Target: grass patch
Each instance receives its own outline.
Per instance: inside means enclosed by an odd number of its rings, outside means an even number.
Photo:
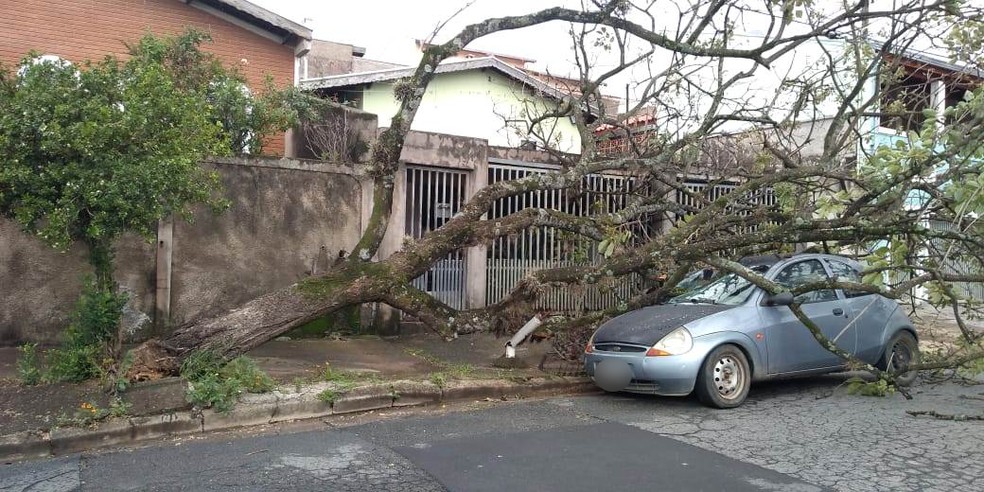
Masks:
[[[332,388],[328,388],[318,393],[316,397],[317,399],[330,405],[333,405],[344,393],[336,389]]]
[[[444,388],[449,380],[457,380],[469,378],[475,376],[476,370],[473,365],[466,363],[453,363],[439,358],[421,349],[412,348],[408,348],[404,351],[409,355],[422,359],[427,362],[440,368],[440,371],[430,374],[428,378],[431,382],[440,387]]]

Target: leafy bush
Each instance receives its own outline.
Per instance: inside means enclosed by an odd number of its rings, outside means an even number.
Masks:
[[[52,349],[48,353],[48,368],[45,374],[45,380],[52,382],[80,382],[100,376],[99,362],[101,349],[96,346],[79,346],[77,347],[64,347]]]
[[[189,402],[199,409],[212,408],[223,413],[230,411],[238,400],[239,395],[245,392],[256,393],[268,392],[274,388],[274,381],[259,369],[255,362],[242,355],[226,363],[216,353],[209,351],[199,351],[189,356],[182,365],[181,375],[191,383],[186,396]]]
[[[122,310],[127,301],[127,295],[99,288],[95,279],[90,277],[84,281],[83,290],[72,316],[72,321],[65,334],[65,339],[61,346],[48,352],[48,369],[45,379],[52,381],[78,382],[101,376],[103,372],[102,360],[107,351],[109,344],[117,336]]]
[[[258,367],[254,361],[246,357],[242,356],[234,359],[222,368],[220,374],[226,378],[238,381],[246,392],[253,393],[263,393],[271,391],[275,384],[273,380]]]

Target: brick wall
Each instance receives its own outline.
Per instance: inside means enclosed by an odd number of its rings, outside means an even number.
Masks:
[[[27,52],[33,50],[43,54],[56,55],[77,64],[85,59],[98,60],[109,54],[122,55],[126,50],[123,42],[134,42],[148,32],[159,34],[179,34],[191,25],[211,34],[214,42],[204,47],[216,54],[228,65],[238,65],[252,87],[261,87],[268,73],[278,86],[293,85],[294,55],[293,47],[282,45],[177,0],[3,0],[0,4],[0,62],[8,67],[16,66]],[[271,139],[265,147],[265,153],[283,155],[284,139],[282,135]]]

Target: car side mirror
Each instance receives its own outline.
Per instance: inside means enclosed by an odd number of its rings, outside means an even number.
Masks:
[[[767,295],[761,305],[770,307],[779,306],[788,306],[794,303],[794,296],[789,292],[787,291],[772,295]]]

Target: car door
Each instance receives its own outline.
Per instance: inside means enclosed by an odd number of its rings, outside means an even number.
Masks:
[[[880,295],[860,290],[843,289],[845,300],[852,314],[851,318],[857,338],[857,343],[855,355],[866,362],[874,364],[881,357],[883,337],[885,326],[892,312],[895,308],[894,302]],[[832,258],[826,259],[834,278],[861,283],[860,265]]]
[[[813,336],[807,327],[796,318],[789,306],[763,306],[760,311],[765,327],[770,373],[775,374],[834,367],[842,364],[840,358],[824,348]],[[798,295],[795,300],[809,319],[816,323],[824,335],[835,342],[837,346],[851,353],[855,351],[855,334],[849,325],[851,314],[845,301],[832,289],[824,289]],[[801,285],[830,279],[823,265],[818,259],[812,258],[798,261],[785,265],[773,277],[774,281],[790,289]]]

